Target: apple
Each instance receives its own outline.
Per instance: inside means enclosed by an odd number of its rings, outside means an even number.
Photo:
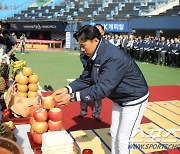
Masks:
[[[30,112],[29,110],[30,114],[30,117],[34,117],[33,116],[34,111],[42,107],[39,105],[35,105],[30,107]]]
[[[30,125],[31,125],[35,122],[37,121],[32,117],[30,117],[29,120]]]
[[[43,122],[47,120],[48,114],[46,109],[41,108],[36,110],[35,110],[33,114],[34,119],[38,122]]]
[[[34,142],[38,144],[42,144],[42,134],[41,134],[34,132],[32,136]]]
[[[62,112],[60,108],[53,108],[49,110],[48,115],[49,120],[56,121],[61,121],[62,119]]]
[[[41,104],[44,109],[50,109],[54,108],[56,103],[53,97],[51,96],[43,97],[42,95],[41,100]]]
[[[30,128],[30,134],[33,135],[34,131],[32,128],[32,125]]]
[[[3,119],[8,119],[9,118],[11,113],[10,109],[5,109],[2,111]]]
[[[58,131],[62,129],[62,121],[57,121],[55,122],[51,120],[48,120],[48,127],[50,131]]]
[[[38,133],[41,134],[47,131],[48,129],[48,123],[46,122],[34,122],[32,125],[32,127],[33,131]]]

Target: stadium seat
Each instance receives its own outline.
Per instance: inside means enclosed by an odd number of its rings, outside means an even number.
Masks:
[[[45,6],[37,7],[31,7],[27,8],[24,4],[25,2],[29,4],[36,1],[37,0],[21,0],[17,0],[16,4],[15,5],[15,1],[9,0],[2,0],[7,2],[9,6],[11,1],[11,7],[14,3],[15,7],[17,7],[20,3],[20,1],[21,1],[21,5],[23,8],[23,10],[16,9],[16,11],[12,12],[9,10],[9,15],[5,15],[8,13],[3,12],[0,9],[0,18],[8,18],[13,21],[13,20],[17,20],[18,17],[20,17],[19,20],[27,20],[32,19],[45,20],[53,18],[58,18],[58,20],[73,20],[78,18],[78,20],[90,20],[88,19],[97,20],[115,20],[126,19],[135,16],[140,16],[144,15],[144,12],[146,12],[153,8],[158,4],[154,2],[143,2],[136,1],[122,0],[116,0],[106,1],[96,0],[95,4],[93,0],[85,0],[87,1],[79,0],[71,0],[67,1],[63,0],[55,0],[51,3]],[[165,14],[169,15],[173,14],[174,15],[178,15],[179,11],[178,8],[174,8],[174,10],[171,10],[164,12],[164,16]],[[22,6],[22,1],[24,2]]]
[[[70,8],[75,8],[75,3],[73,2],[70,3]]]
[[[79,8],[79,12],[84,12],[84,9],[83,8]]]
[[[73,16],[78,16],[78,14],[75,10],[75,12],[73,12]]]
[[[49,9],[47,9],[46,8],[45,13],[49,13]]]
[[[102,7],[98,7],[98,12],[102,11]]]
[[[93,11],[93,16],[97,15],[97,11]]]
[[[27,12],[25,15],[24,13],[24,17],[28,17],[28,16]]]
[[[42,13],[40,13],[39,12],[38,17],[42,17]]]
[[[68,12],[70,8],[69,6],[66,6],[66,12]]]
[[[114,16],[115,12],[114,10],[111,10],[111,14],[109,15]]]
[[[115,10],[115,14],[117,14],[119,9],[118,5],[117,7],[116,5],[114,12]]]
[[[84,8],[89,8],[88,3],[86,0],[84,3]]]
[[[57,17],[58,16],[58,12],[55,12],[53,15],[53,17]]]
[[[142,10],[139,10],[138,16],[141,16],[143,12]]]
[[[93,16],[90,14],[86,16],[89,18],[91,18]]]
[[[68,15],[67,18],[68,21],[71,21],[72,20],[72,16],[70,15]]]
[[[35,10],[32,10],[31,13],[35,13]]]
[[[126,18],[127,16],[129,19],[130,15],[131,14],[126,14]]]
[[[108,13],[106,16],[107,21],[108,19],[109,21],[110,16]]]

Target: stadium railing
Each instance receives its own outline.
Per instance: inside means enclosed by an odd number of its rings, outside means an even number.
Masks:
[[[36,50],[39,49],[44,50],[53,49],[57,49],[56,47],[58,46],[59,51],[62,51],[62,40],[42,40],[28,39],[26,42],[26,49],[32,49]],[[21,40],[19,39],[17,39],[18,44],[19,48],[21,46],[19,45]]]

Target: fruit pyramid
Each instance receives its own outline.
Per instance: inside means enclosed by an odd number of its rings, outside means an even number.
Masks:
[[[26,97],[30,98],[33,97],[37,97],[38,95],[38,85],[39,77],[35,74],[33,72],[32,68],[28,67],[24,67],[22,70],[22,73],[16,75],[15,78],[15,82],[17,86],[17,88],[16,95],[22,97]]]
[[[6,83],[4,78],[2,77],[0,77],[0,91],[2,91],[6,89]]]

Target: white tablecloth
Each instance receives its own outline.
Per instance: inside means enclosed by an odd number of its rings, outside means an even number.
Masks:
[[[27,132],[31,131],[30,130],[30,124],[25,124],[21,125],[16,125],[16,129],[14,130],[14,134],[17,139],[17,143],[21,146],[24,152],[24,154],[34,154],[34,153],[31,147],[28,137]]]

